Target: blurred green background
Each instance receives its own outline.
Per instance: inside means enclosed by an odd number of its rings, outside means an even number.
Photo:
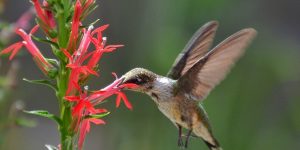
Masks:
[[[95,89],[100,88],[114,80],[109,73],[113,71],[120,75],[135,67],[144,67],[162,75],[166,74],[178,54],[195,31],[205,23],[211,20],[218,20],[220,24],[215,41],[215,45],[231,34],[245,27],[254,27],[258,32],[258,36],[247,51],[245,56],[240,60],[228,76],[208,97],[204,102],[204,106],[208,112],[215,136],[220,142],[224,150],[279,150],[286,149],[293,150],[300,149],[300,71],[299,67],[300,61],[300,22],[299,18],[300,10],[300,1],[292,0],[280,1],[264,0],[131,0],[98,0],[99,8],[89,17],[89,22],[101,17],[101,24],[109,23],[110,27],[106,33],[109,43],[121,43],[126,46],[112,54],[105,55],[101,61],[101,77],[92,79],[89,85]],[[117,110],[114,106],[114,98],[103,105],[113,113],[105,118],[107,125],[101,126],[93,126],[91,131],[87,138],[85,145],[85,150],[180,150],[177,146],[177,128],[162,115],[148,96],[137,93],[126,92],[135,109],[130,111],[123,107]],[[27,110],[38,109],[46,109],[53,113],[57,112],[57,105],[54,93],[45,87],[26,83],[20,80],[24,77],[31,79],[43,77],[32,61],[30,56],[26,54],[18,58],[21,63],[21,70],[19,75],[19,85],[14,97],[25,101]],[[15,128],[10,130],[5,145],[5,150],[30,150],[45,149],[44,144],[58,145],[59,136],[54,123],[43,118],[28,116],[37,120],[38,124],[36,128]],[[14,21],[32,5],[26,0],[7,0],[0,20]],[[192,138],[188,150],[194,150],[207,149],[204,143],[198,139]],[[46,54],[50,52],[47,47],[41,50]],[[3,65],[9,65],[5,61]]]

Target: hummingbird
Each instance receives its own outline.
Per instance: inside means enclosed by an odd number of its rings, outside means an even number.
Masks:
[[[210,21],[197,30],[181,52],[177,57],[172,67],[165,77],[143,68],[135,68],[124,74],[121,78],[121,84],[134,84],[138,86],[126,89],[144,93],[150,96],[157,105],[158,109],[178,128],[178,139],[177,144],[181,147],[187,147],[189,139],[192,136],[200,137],[211,150],[222,150],[222,149],[219,143],[213,135],[207,114],[200,102],[204,100],[207,97],[211,90],[223,80],[235,63],[244,53],[245,49],[256,35],[256,30],[252,28],[246,28],[239,31],[228,37],[214,48],[210,50],[218,25],[218,21]],[[187,129],[186,140],[183,142],[182,128]]]

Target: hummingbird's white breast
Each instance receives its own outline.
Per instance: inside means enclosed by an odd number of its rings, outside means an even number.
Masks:
[[[172,110],[174,110],[176,103],[173,102],[174,98],[173,92],[174,84],[176,84],[176,80],[173,80],[169,78],[160,76],[161,77],[156,78],[153,84],[153,85],[152,89],[147,92],[147,93],[156,103],[160,111],[168,118],[173,122],[175,122],[175,119],[173,115]]]
[[[166,77],[157,77],[153,83],[153,85],[152,89],[148,92],[146,93],[149,95],[156,101],[158,100],[161,101],[165,101],[170,100],[173,96],[173,91],[174,85],[176,82],[176,81]]]

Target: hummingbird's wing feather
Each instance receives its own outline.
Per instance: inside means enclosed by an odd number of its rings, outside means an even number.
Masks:
[[[179,90],[183,90],[185,93],[189,93],[190,97],[195,100],[199,101],[203,100],[216,85],[222,80],[223,80],[226,75],[234,64],[241,56],[244,53],[245,49],[256,35],[256,31],[251,28],[243,29],[229,37],[222,42],[209,52],[203,57],[189,70],[178,80],[179,87],[183,87]]]
[[[167,75],[168,77],[176,80],[178,79],[184,74],[202,57],[207,53],[212,44],[214,36],[218,26],[218,22],[216,21],[212,21],[207,23],[197,30],[198,31],[194,34],[185,47],[182,51],[177,57],[173,65]]]

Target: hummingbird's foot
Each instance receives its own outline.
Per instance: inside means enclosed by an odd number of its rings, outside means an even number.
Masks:
[[[183,147],[184,145],[182,138],[182,127],[181,126],[177,124],[178,128],[178,139],[177,143],[179,147]]]
[[[188,147],[188,143],[191,136],[192,130],[189,130],[187,134],[187,135],[184,147],[187,148]]]
[[[178,140],[178,147],[184,147],[184,145],[183,141],[181,137],[179,137]]]

